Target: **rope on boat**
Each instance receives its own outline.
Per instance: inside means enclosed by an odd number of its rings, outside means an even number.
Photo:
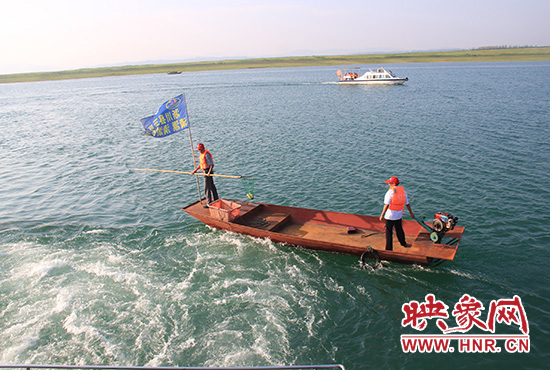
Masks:
[[[362,253],[360,260],[361,265],[364,269],[368,269],[372,271],[373,271],[381,264],[381,260],[379,255],[377,251],[375,250],[370,246],[368,246],[366,251]],[[373,266],[372,266],[366,262],[367,257],[368,258],[374,258],[375,262]]]
[[[361,235],[362,238],[366,238],[376,235],[378,235],[382,232],[374,232],[369,234],[363,235]]]

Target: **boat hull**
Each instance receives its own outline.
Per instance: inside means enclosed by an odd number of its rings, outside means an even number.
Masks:
[[[348,84],[353,85],[401,85],[408,81],[408,78],[404,78],[400,79],[379,79],[375,80],[369,79],[365,79],[345,80],[339,81],[339,83],[344,85]]]
[[[432,243],[429,233],[415,221],[403,220],[403,226],[409,248],[402,247],[394,236],[393,251],[385,250],[385,224],[376,217],[318,210],[233,200],[241,206],[239,217],[231,221],[225,221],[212,216],[210,209],[204,208],[199,201],[182,208],[185,212],[211,227],[260,238],[268,238],[275,242],[319,250],[360,256],[370,248],[376,251],[381,259],[403,263],[426,265],[438,264],[446,260],[454,259],[464,228],[457,226],[445,236],[453,240],[453,245]]]

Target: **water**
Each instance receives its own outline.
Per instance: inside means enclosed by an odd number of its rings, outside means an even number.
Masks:
[[[541,368],[548,363],[550,301],[548,271],[550,238],[548,208],[550,173],[550,62],[501,63],[398,64],[387,67],[410,79],[404,86],[339,86],[332,67],[204,72],[0,85],[0,205],[0,363],[163,366],[221,366],[342,363],[349,369],[446,367],[459,368],[473,364],[488,368]],[[459,224],[467,228],[455,261],[433,268],[388,263],[374,272],[362,270],[356,257],[305,250],[212,229],[181,212],[181,208],[197,199],[196,181],[185,175],[132,171],[133,167],[191,171],[193,167],[187,130],[160,140],[142,136],[139,119],[154,113],[161,103],[182,92],[186,94],[194,143],[203,142],[214,155],[218,174],[255,176],[255,199],[262,202],[375,215],[381,213],[386,178],[397,175],[407,189],[415,215],[430,217],[435,211],[447,211],[459,216]],[[399,342],[401,334],[422,334],[401,326],[401,306],[412,300],[422,301],[428,292],[452,307],[464,293],[476,297],[488,308],[490,301],[520,295],[529,321],[532,350],[527,354],[404,353]],[[246,199],[239,180],[217,178],[215,182],[223,198]],[[497,334],[520,334],[517,326],[502,325]]]

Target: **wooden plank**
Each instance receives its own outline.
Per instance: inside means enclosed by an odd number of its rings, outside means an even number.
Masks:
[[[291,218],[290,214],[286,213],[282,213],[280,214],[275,214],[271,215],[268,221],[268,222],[272,225],[267,228],[268,231],[272,231],[274,232],[278,229],[282,227],[286,224],[290,222]]]
[[[277,227],[281,226],[290,219],[290,215],[288,213],[276,212],[277,213],[267,212],[263,209],[249,217],[245,217],[241,218],[241,224],[248,226],[254,227],[260,229],[270,231],[274,231]]]
[[[242,219],[248,217],[261,206],[260,204],[248,203],[238,203],[242,205],[241,206],[239,216]],[[238,222],[238,220],[235,221]]]

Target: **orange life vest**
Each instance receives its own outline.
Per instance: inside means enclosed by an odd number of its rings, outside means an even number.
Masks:
[[[207,150],[204,150],[204,152],[200,154],[199,160],[200,158],[200,168],[204,170],[208,169],[208,165],[206,159],[206,154],[210,154],[213,162],[213,157],[211,153]]]
[[[393,211],[402,211],[404,208],[406,201],[406,194],[404,188],[401,186],[397,186],[392,189],[393,191],[393,195],[390,202],[389,209]]]

